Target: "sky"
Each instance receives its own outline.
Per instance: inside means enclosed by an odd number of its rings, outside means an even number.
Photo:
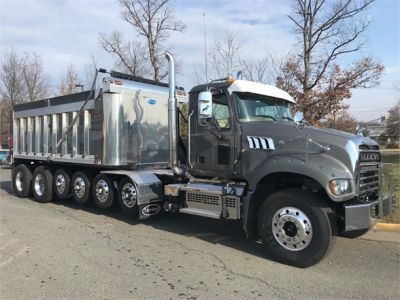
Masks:
[[[96,58],[100,66],[109,70],[115,68],[115,59],[99,47],[98,36],[103,32],[121,31],[126,40],[135,39],[136,35],[120,17],[120,6],[116,0],[0,0],[0,56],[13,48],[21,52],[35,52],[42,57],[45,72],[52,86],[56,87],[66,71],[68,65],[72,64],[78,72],[83,73],[85,68],[90,62],[92,55]],[[284,54],[291,50],[297,42],[293,25],[287,16],[291,13],[293,0],[201,0],[171,0],[176,17],[186,25],[184,33],[173,33],[164,45],[182,62],[181,73],[178,78],[178,84],[184,86],[187,91],[195,84],[194,68],[204,63],[203,12],[206,14],[207,44],[211,44],[228,30],[233,30],[238,40],[243,45],[241,56],[248,59],[261,57],[268,53],[275,56]],[[400,0],[378,0],[362,17],[371,19],[372,23],[364,35],[367,45],[362,54],[374,57],[385,66],[385,72],[378,87],[370,89],[356,89],[349,101],[350,107],[349,112],[361,121],[369,121],[384,115],[389,108],[394,105],[400,92],[393,85],[400,80]]]

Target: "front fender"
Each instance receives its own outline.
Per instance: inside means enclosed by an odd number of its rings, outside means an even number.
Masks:
[[[325,190],[331,199],[336,202],[340,202],[348,200],[355,197],[355,186],[354,177],[351,171],[340,161],[331,156],[326,153],[320,153],[316,154],[309,154],[306,160],[289,155],[273,155],[268,157],[260,163],[252,170],[247,178],[251,178],[249,185],[250,190],[255,191],[258,184],[264,177],[276,173],[287,173],[303,175],[313,179],[319,183]],[[329,189],[329,182],[333,179],[339,179],[350,179],[352,182],[352,192],[343,196],[337,196],[332,194]]]

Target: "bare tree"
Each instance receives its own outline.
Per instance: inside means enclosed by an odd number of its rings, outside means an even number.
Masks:
[[[135,76],[146,76],[150,73],[147,67],[146,53],[146,49],[140,41],[124,43],[122,39],[122,34],[119,32],[113,32],[108,35],[104,33],[100,35],[100,44],[103,49],[107,52],[113,54],[117,59],[117,65],[123,72],[127,72]]]
[[[351,97],[351,89],[362,87],[366,88],[376,86],[383,71],[383,66],[369,57],[360,59],[347,68],[340,67],[340,58],[351,53],[358,53],[364,46],[362,35],[370,23],[368,20],[359,18],[360,14],[370,7],[375,0],[336,0],[332,1],[320,0],[296,0],[294,14],[289,18],[294,22],[302,47],[298,59],[293,57],[286,68],[290,77],[297,77],[297,88],[298,108],[304,110],[307,118],[313,123],[317,122],[330,112],[324,109],[332,105],[332,109],[346,109],[341,100]],[[285,77],[281,77],[281,83],[285,82]],[[326,101],[330,101],[328,106]]]
[[[236,34],[231,30],[227,30],[222,36],[215,39],[213,44],[207,54],[207,59],[209,63],[209,68],[208,72],[209,78],[206,78],[206,73],[203,66],[199,64],[193,67],[193,75],[194,79],[199,83],[203,83],[210,79],[224,78],[231,74],[235,70],[239,70],[242,64],[246,63],[240,59],[240,53],[242,45],[237,39]]]
[[[0,91],[1,101],[9,101],[12,106],[19,103],[34,101],[40,100],[48,95],[49,86],[48,85],[44,74],[42,61],[39,55],[35,53],[31,54],[25,53],[20,55],[17,50],[12,49],[1,58],[0,75]]]
[[[234,32],[230,30],[225,32],[223,37],[215,39],[214,43],[210,50],[209,57],[211,70],[210,73],[219,78],[224,77],[230,74],[236,68],[238,68],[240,59],[240,49],[242,48],[242,44],[238,41],[236,36]]]
[[[244,59],[240,59],[239,62],[240,69],[243,73],[244,79],[256,82],[265,83],[274,83],[278,73],[276,72],[274,67],[275,61],[269,54],[265,56],[260,58],[257,58],[252,60]]]
[[[31,55],[27,54],[22,68],[22,75],[24,83],[25,89],[25,95],[28,102],[36,101],[44,98],[48,96],[49,88],[48,82],[43,73],[43,64],[41,58],[38,54],[34,53]]]
[[[91,87],[93,83],[94,77],[95,79],[96,70],[102,67],[99,63],[98,59],[92,54],[90,56],[90,62],[84,65],[83,72],[83,77],[82,81],[83,87],[85,90],[89,90]],[[102,81],[104,77],[108,76],[108,74],[102,73],[98,73],[95,85],[95,88],[100,88],[102,84]]]
[[[65,75],[60,84],[58,87],[58,91],[59,95],[66,95],[78,92],[78,86],[82,84],[81,80],[79,78],[77,73],[74,68],[72,64],[70,64],[67,68]]]
[[[184,25],[180,21],[176,20],[169,2],[169,0],[119,0],[122,10],[121,14],[122,18],[132,26],[134,30],[144,42],[145,46],[139,40],[124,45],[121,39],[121,35],[115,32],[108,36],[103,33],[100,37],[100,42],[102,47],[108,52],[113,53],[118,57],[119,65],[124,67],[126,70],[135,75],[141,75],[147,71],[144,67],[143,60],[150,61],[149,72],[154,80],[159,81],[163,79],[167,74],[163,69],[165,65],[165,61],[162,56],[165,50],[163,43],[168,37],[170,32],[176,31],[180,32],[184,30]]]
[[[6,101],[10,102],[12,106],[18,103],[24,102],[24,87],[23,82],[22,72],[24,65],[24,59],[15,49],[11,49],[9,52],[4,55],[1,59],[1,65],[0,76],[1,84],[0,89],[1,101]]]
[[[1,57],[0,74],[0,125],[1,137],[3,142],[11,135],[12,129],[12,110],[15,104],[39,100],[47,96],[49,88],[44,76],[43,71],[42,61],[39,55],[35,53],[31,55],[27,53],[20,54],[16,49],[12,49]]]

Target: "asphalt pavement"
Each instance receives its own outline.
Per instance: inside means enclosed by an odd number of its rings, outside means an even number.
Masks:
[[[9,170],[0,170],[0,299],[31,299],[35,298],[52,299],[216,299],[268,299],[272,298],[295,299],[357,298],[368,299],[400,299],[400,241],[398,232],[371,232],[358,239],[336,238],[334,247],[328,256],[318,264],[306,269],[300,269],[277,263],[266,257],[261,245],[247,240],[238,223],[234,222],[225,222],[186,215],[166,214],[141,223],[123,215],[117,207],[104,212],[91,205],[82,207],[69,200],[41,204],[29,199],[21,199],[12,195]]]

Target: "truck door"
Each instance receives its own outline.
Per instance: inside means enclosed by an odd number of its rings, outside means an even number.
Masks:
[[[198,119],[197,95],[196,93],[191,95],[191,109],[195,110],[191,122],[191,151],[190,160],[192,173],[204,176],[227,178],[232,177],[233,168],[234,140],[234,135],[232,117],[232,110],[229,99],[230,98],[225,89],[218,89],[213,92],[213,118],[207,123],[202,122]]]

